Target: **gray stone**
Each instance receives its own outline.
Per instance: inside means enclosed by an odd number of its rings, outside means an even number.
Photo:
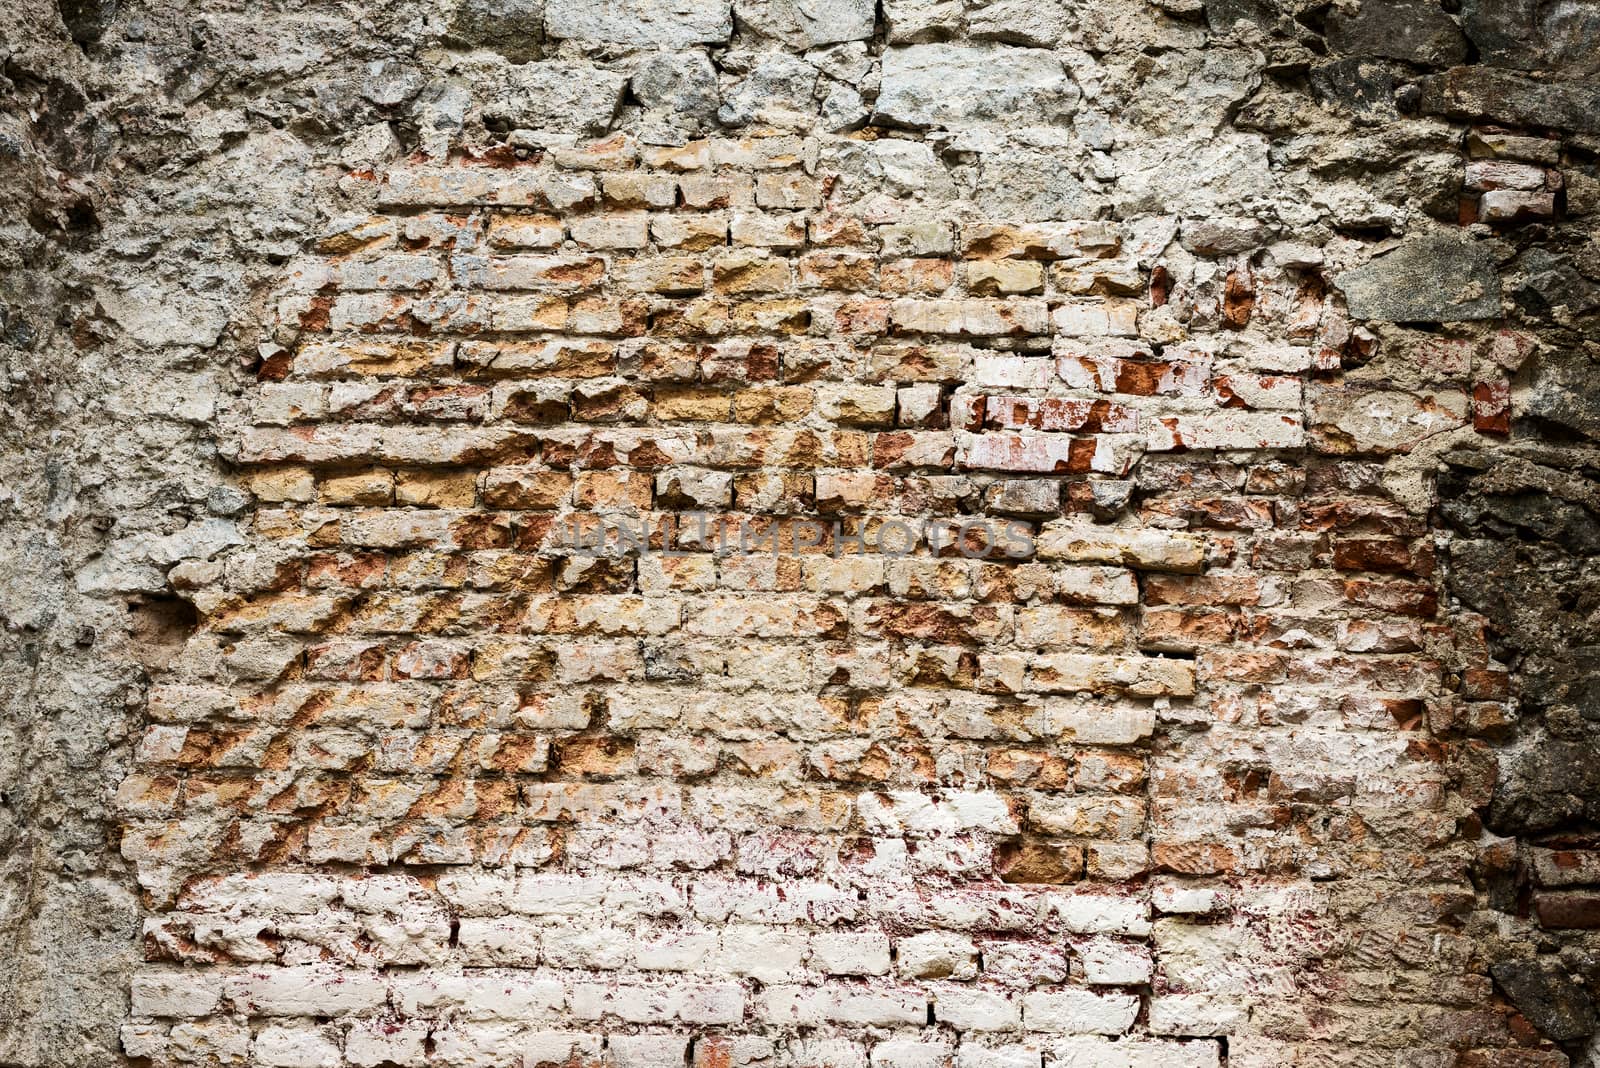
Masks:
[[[1352,114],[1372,118],[1394,119],[1398,117],[1395,100],[1395,79],[1391,64],[1365,61],[1354,58],[1346,58],[1316,65],[1310,73],[1310,83],[1319,100],[1336,109]]]
[[[1528,411],[1534,415],[1577,431],[1600,441],[1600,391],[1595,387],[1600,378],[1600,365],[1580,352],[1565,350],[1548,352],[1542,355],[1536,368],[1531,392],[1528,399]]]
[[[631,82],[632,93],[647,109],[660,110],[691,119],[708,121],[714,118],[720,103],[716,70],[707,55],[700,51],[654,53],[644,57],[636,69]]]
[[[1480,199],[1478,218],[1482,221],[1491,224],[1506,224],[1551,218],[1555,212],[1555,196],[1552,192],[1507,190],[1486,191]]]
[[[1419,106],[1424,113],[1469,120],[1485,118],[1520,125],[1547,126],[1600,135],[1600,86],[1589,84],[1541,82],[1506,72],[1475,66],[1454,68],[1425,80]]]
[[[1353,13],[1336,7],[1330,12],[1327,25],[1327,40],[1334,52],[1361,57],[1381,57],[1434,66],[1462,63],[1468,55],[1467,40],[1453,19],[1441,9],[1436,0],[1363,0],[1361,7]]]
[[[553,38],[637,46],[682,47],[695,44],[725,42],[732,34],[732,13],[728,0],[550,0],[546,9],[545,30]]]
[[[1208,47],[1208,36],[1205,24],[1188,18],[1180,20],[1159,15],[1146,0],[1098,0],[1093,4],[1075,5],[1076,38],[1083,48],[1094,53],[1145,56],[1168,49]]]
[[[925,200],[942,201],[955,199],[957,188],[949,172],[936,158],[930,145],[921,142],[899,139],[882,139],[871,141],[840,139],[825,147],[821,163],[824,168],[838,175],[841,180],[840,194],[847,200],[858,200],[877,194],[895,198],[920,197]]]
[[[1334,282],[1344,293],[1353,318],[1398,321],[1442,322],[1494,318],[1500,314],[1499,280],[1488,252],[1472,242],[1448,234],[1413,239],[1363,266],[1340,273]]]
[[[845,85],[834,85],[822,102],[820,118],[825,128],[831,131],[843,130],[860,125],[867,117],[868,111],[859,93],[854,89]]]
[[[620,104],[626,82],[625,75],[583,63],[551,61],[509,68],[484,107],[485,119],[510,127],[542,131],[562,131],[593,135],[603,133],[609,126]]]
[[[928,44],[886,50],[883,57],[882,84],[877,104],[877,120],[888,124],[915,127],[947,126],[965,123],[1010,120],[1033,125],[1064,122],[1074,111],[1080,93],[1059,59],[1052,51],[1001,46]]]
[[[1017,479],[995,482],[986,493],[986,507],[999,514],[1038,518],[1057,516],[1061,510],[1061,483],[1050,479]]]
[[[1205,0],[1204,6],[1207,24],[1213,32],[1221,34],[1230,33],[1238,23],[1242,22],[1250,26],[1269,30],[1280,22],[1282,15],[1270,0]]]
[[[887,26],[887,39],[892,44],[900,44],[944,40],[958,36],[962,28],[963,16],[962,4],[957,0],[882,0]]]
[[[969,33],[973,39],[991,40],[1020,45],[1050,48],[1059,43],[1071,25],[1069,11],[1060,0],[996,0],[975,7],[967,14]]]
[[[1181,229],[1181,241],[1184,247],[1201,255],[1209,256],[1234,254],[1260,248],[1271,236],[1264,223],[1254,219],[1225,217],[1204,217],[1184,220]]]
[[[1161,214],[1199,215],[1225,212],[1236,213],[1239,205],[1269,194],[1274,186],[1264,137],[1227,132],[1219,135],[1173,137],[1137,144],[1120,153],[1115,205],[1118,215]]]
[[[863,88],[869,76],[876,68],[876,60],[863,42],[846,42],[832,47],[810,50],[804,58],[823,73],[835,79],[845,82],[858,89]]]
[[[1064,158],[1064,154],[1034,150],[1004,150],[985,154],[981,158],[981,177],[973,194],[974,201],[985,214],[995,218],[1022,218],[1048,220],[1093,218],[1100,213],[1104,199],[1091,192],[1076,175],[1070,159]]]
[[[88,44],[98,41],[116,16],[119,6],[117,0],[57,0],[57,8],[74,41],[80,44]]]
[[[1581,274],[1567,255],[1552,252],[1544,248],[1533,247],[1520,257],[1515,266],[1515,276],[1510,287],[1510,295],[1519,307],[1530,316],[1564,318],[1588,313],[1600,308],[1600,287]]]
[[[99,293],[100,305],[105,314],[123,328],[133,340],[149,345],[190,345],[209,347],[217,343],[229,320],[227,294],[203,294],[167,287],[164,291],[151,284],[143,284],[130,289],[108,288]]]
[[[1524,70],[1549,69],[1571,74],[1600,74],[1600,5],[1591,0],[1465,0],[1461,9],[1463,27],[1479,51],[1481,63]]]
[[[1307,428],[1320,450],[1332,454],[1364,454],[1387,455],[1407,453],[1426,440],[1466,425],[1468,418],[1466,393],[1456,389],[1417,393],[1391,389],[1368,389],[1343,385],[1337,388],[1319,387],[1308,390]]]
[[[370,66],[360,88],[360,94],[364,99],[381,108],[392,109],[415,97],[423,89],[424,79],[419,70],[413,66],[382,60]]]
[[[450,23],[449,32],[452,37],[470,45],[490,49],[515,62],[525,62],[540,57],[543,38],[544,0],[462,0]]]
[[[1096,517],[1104,521],[1109,521],[1125,510],[1131,501],[1135,483],[1128,480],[1096,480],[1089,483],[1091,496],[1090,504],[1091,510]]]
[[[1583,989],[1575,984],[1558,959],[1545,957],[1519,961],[1505,961],[1492,965],[1490,971],[1495,981],[1518,1010],[1546,1036],[1557,1041],[1570,1041],[1592,1033],[1597,1023],[1593,1002]]]
[[[1230,116],[1256,92],[1261,84],[1258,55],[1249,49],[1212,46],[1202,52],[1174,51],[1148,57],[1141,62],[1138,80],[1103,92],[1097,104],[1114,112],[1119,123],[1133,126],[1148,134],[1157,136],[1193,132],[1210,135],[1230,121]],[[1074,123],[1075,130],[1083,137],[1081,119]],[[1176,100],[1182,100],[1183,107],[1173,107]]]
[[[818,107],[813,99],[819,74],[814,66],[786,53],[762,53],[756,60],[750,72],[728,96],[727,101],[718,113],[718,120],[729,125],[758,121],[782,123],[815,115]]]
[[[801,50],[828,44],[869,39],[874,33],[876,8],[874,0],[736,0],[734,10],[741,24],[760,36],[780,41],[793,48]]]

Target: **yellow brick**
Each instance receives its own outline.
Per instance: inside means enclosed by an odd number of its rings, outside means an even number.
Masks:
[[[468,508],[474,504],[476,492],[476,474],[470,471],[448,472],[419,471],[399,473],[395,487],[395,503],[440,508]]]

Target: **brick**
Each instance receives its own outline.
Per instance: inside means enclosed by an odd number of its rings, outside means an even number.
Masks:
[[[1600,894],[1578,891],[1546,891],[1534,894],[1534,910],[1540,925],[1550,929],[1600,927]]]
[[[168,1017],[185,1018],[206,1016],[216,1011],[223,994],[222,977],[205,974],[166,973],[147,971],[134,974],[131,985],[131,1013],[138,1017]]]
[[[642,213],[620,213],[591,216],[573,220],[569,225],[569,232],[574,243],[586,247],[600,249],[637,249],[645,247],[649,241],[648,229],[649,225],[648,217]]]
[[[877,228],[881,252],[886,257],[944,256],[954,249],[954,240],[949,225],[933,220],[885,225]]]
[[[1159,417],[1149,422],[1146,445],[1152,452],[1198,449],[1291,449],[1300,447],[1306,439],[1299,415],[1267,413],[1222,412],[1207,415]]]
[[[66,462],[118,421],[137,432],[141,456],[98,510],[116,516],[102,546],[75,556],[80,592],[120,596],[129,642],[84,633],[83,663],[134,657],[146,682],[116,782],[118,864],[78,866],[138,884],[142,962],[97,1012],[128,1016],[119,1032],[129,1061],[165,1064],[693,1065],[697,1068],[1556,1064],[1537,1013],[1498,994],[1470,937],[1524,903],[1550,960],[1571,962],[1598,910],[1599,866],[1578,827],[1550,823],[1535,843],[1478,834],[1514,774],[1529,681],[1495,644],[1519,644],[1464,606],[1460,588],[1487,542],[1456,537],[1449,569],[1435,561],[1440,525],[1477,523],[1471,499],[1518,480],[1496,459],[1513,427],[1542,480],[1577,502],[1561,379],[1568,345],[1544,326],[1525,284],[1518,329],[1480,323],[1354,322],[1336,267],[1391,272],[1421,240],[1437,253],[1395,286],[1416,307],[1458,274],[1464,301],[1489,281],[1495,232],[1593,207],[1595,190],[1579,150],[1549,138],[1474,127],[1456,169],[1465,226],[1455,253],[1426,237],[1391,249],[1346,208],[1418,177],[1378,157],[1365,177],[1347,166],[1337,210],[1266,181],[1268,137],[1213,120],[1257,80],[1261,50],[1199,47],[1223,6],[1193,0],[1111,6],[888,0],[459,0],[426,32],[446,47],[400,68],[373,60],[356,95],[418,140],[404,154],[386,121],[300,139],[291,109],[241,141],[236,130],[189,144],[185,187],[112,252],[141,261],[94,286],[99,311],[63,317],[82,354],[61,397],[99,396],[92,383],[117,332],[189,369],[144,383],[159,360],[120,361],[119,383],[65,436]],[[1360,141],[1277,114],[1276,164],[1393,148],[1395,129],[1372,112]],[[283,50],[312,34],[373,55],[365,25],[268,22],[261,38]],[[329,74],[260,53],[282,101],[320,98]],[[239,111],[236,48],[208,47],[217,114]],[[32,1064],[73,1059],[50,1042],[61,1020],[23,1020],[17,1054]],[[1326,17],[1331,57],[1347,56],[1365,17],[1345,3]],[[252,210],[239,174],[297,191],[292,210]],[[220,234],[206,271],[179,268],[184,234]],[[1539,225],[1519,229],[1515,277],[1552,239]],[[246,342],[228,373],[191,349]],[[1542,83],[1572,115],[1571,78]],[[1376,36],[1416,51],[1405,21]]]
[[[1140,570],[1192,573],[1200,570],[1205,558],[1205,541],[1196,535],[1150,529],[1051,525],[1041,529],[1036,539],[1041,558],[1081,563],[1115,564]]]
[[[965,469],[1034,473],[1078,474],[1093,472],[1124,474],[1131,466],[1134,456],[1129,444],[1114,438],[1095,435],[1071,436],[1064,434],[993,433],[958,435],[958,461]]]
[[[928,1001],[924,994],[890,988],[874,990],[845,986],[813,988],[790,986],[776,986],[762,992],[759,1018],[781,1027],[814,1026],[827,1022],[886,1027],[911,1024],[920,1025],[926,1022]]]
[[[1138,334],[1138,302],[1126,300],[1106,300],[1054,304],[1051,309],[1051,323],[1056,333],[1073,337],[1132,337]]]
[[[649,217],[649,232],[651,238],[660,248],[696,252],[728,244],[729,239],[729,218],[720,214],[691,215],[685,214],[656,214]]]
[[[1052,1068],[1217,1068],[1221,1064],[1219,1044],[1212,1041],[1169,1041],[1145,1039],[1124,1039],[1116,1041],[1086,1037],[1056,1039],[1049,1046]]]
[[[1053,605],[1023,607],[1017,614],[1017,644],[1026,647],[1068,646],[1093,649],[1109,649],[1122,646],[1128,638],[1128,628],[1121,614],[1114,610],[1073,608]]]
[[[718,292],[732,294],[781,292],[789,287],[791,279],[789,261],[751,252],[729,252],[717,258],[713,265],[713,284]]]
[[[549,215],[498,214],[490,218],[486,239],[492,248],[503,250],[546,249],[558,247],[564,238],[565,230],[559,218]]]
[[[1102,401],[1087,401],[1058,398],[1034,398],[999,396],[985,397],[983,418],[986,425],[1001,428],[1029,428],[1045,431],[1077,431],[1087,433],[1131,433],[1138,430],[1137,414],[1126,407]]]
[[[1103,222],[1080,222],[1002,224],[982,223],[964,225],[962,229],[962,250],[965,257],[978,259],[1017,258],[1052,260],[1100,254],[1117,249],[1120,241],[1113,226]]]
[[[1139,1008],[1139,998],[1130,995],[1100,994],[1078,990],[1066,990],[1053,993],[1039,992],[1026,994],[1023,999],[1023,1023],[1029,1031],[1083,1034],[1115,1035],[1125,1033],[1132,1025]]]
[[[819,182],[808,174],[782,173],[765,173],[757,176],[755,184],[755,198],[758,205],[765,208],[787,209],[816,208],[823,205]]]
[[[896,970],[901,977],[907,979],[972,979],[978,975],[978,956],[976,947],[971,939],[949,934],[927,932],[908,938],[900,939],[896,944]]]
[[[827,975],[846,975],[879,976],[888,974],[890,967],[890,943],[887,937],[877,932],[856,933],[824,933],[813,936],[811,944],[811,965]]]
[[[1103,657],[1074,654],[1056,654],[1036,657],[1030,661],[1030,672],[1035,686],[1046,692],[1062,692],[1125,693],[1142,696],[1192,696],[1195,691],[1195,669],[1188,661],[1133,657],[1129,658]]]
[[[890,321],[893,326],[905,332],[968,337],[1020,335],[1043,335],[1048,329],[1046,306],[1040,301],[1018,300],[927,300],[901,299],[890,305]]]

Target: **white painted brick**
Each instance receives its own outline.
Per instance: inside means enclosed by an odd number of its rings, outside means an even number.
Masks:
[[[212,911],[236,910],[241,912],[314,913],[329,905],[341,892],[343,880],[330,876],[274,872],[255,875],[231,875],[199,882],[186,889],[179,902],[182,908]]]
[[[274,1025],[265,1028],[256,1036],[252,1049],[253,1062],[266,1068],[338,1068],[343,1059],[340,1047],[332,1037],[332,1029]]]
[[[1144,938],[1150,931],[1148,904],[1139,898],[1094,894],[1067,894],[1052,897],[1052,909],[1069,932],[1084,934],[1120,934]]]
[[[516,917],[489,919],[478,917],[466,917],[459,921],[458,942],[461,954],[467,963],[477,965],[510,965],[533,966],[539,962],[540,927],[531,921]]]
[[[887,974],[890,967],[890,940],[880,932],[832,933],[812,936],[811,967],[831,975],[859,975],[866,976]]]
[[[1171,914],[1210,914],[1226,908],[1228,904],[1228,893],[1225,889],[1189,886],[1172,882],[1158,882],[1152,886],[1152,904],[1156,911]]]
[[[786,1044],[788,1056],[781,1064],[787,1068],[868,1068],[869,1054],[862,1043],[840,1038],[825,1038],[801,1037]]]
[[[516,1041],[522,1030],[516,1023],[492,1023],[452,1020],[432,1032],[433,1053],[425,1063],[448,1065],[452,1068],[520,1068]]]
[[[1112,1035],[1125,1033],[1132,1025],[1139,1009],[1139,998],[1132,995],[1095,993],[1090,991],[1073,989],[1054,992],[1037,992],[1024,995],[1023,1011],[1025,1028],[1033,1031]]]
[[[887,988],[876,989],[854,986],[832,986],[820,988],[777,986],[762,992],[760,1010],[761,1018],[778,1026],[813,1026],[828,1022],[888,1027],[926,1022],[928,1000],[925,994],[916,991]]]
[[[1092,985],[1136,985],[1148,982],[1152,971],[1151,953],[1147,945],[1097,938],[1078,943],[1073,948],[1082,968],[1084,981]]]
[[[543,934],[543,958],[547,964],[560,968],[606,970],[622,968],[632,961],[632,940],[630,932],[621,927],[556,924],[546,929]]]
[[[1040,1068],[1044,1060],[1042,1048],[1033,1044],[984,1045],[974,1041],[963,1041],[955,1062],[955,1068]]]
[[[254,1015],[273,1016],[325,1016],[368,1012],[380,1007],[387,1001],[387,990],[383,980],[377,973],[320,966],[268,967],[230,976],[224,981],[228,996],[237,1006]]]
[[[808,940],[803,933],[782,931],[760,926],[734,925],[723,929],[720,950],[715,959],[716,970],[750,977],[765,983],[779,983],[797,978],[802,971],[809,948]]]
[[[1090,1037],[1074,1037],[1055,1040],[1048,1045],[1045,1064],[1051,1068],[1217,1068],[1220,1063],[1220,1048],[1217,1042],[1204,1040],[1183,1042],[1128,1038],[1116,1040]]]
[[[1244,1006],[1237,999],[1201,994],[1168,994],[1151,997],[1148,1027],[1153,1034],[1164,1035],[1205,1036],[1230,1034],[1247,1016]]]
[[[974,978],[978,971],[978,955],[976,947],[970,938],[945,932],[929,931],[898,940],[895,947],[896,969],[901,978],[922,979],[939,979],[948,978],[961,980]]]
[[[915,791],[888,791],[859,794],[856,801],[863,821],[873,833],[922,835],[977,830],[1006,834],[1017,833],[1017,822],[1002,794],[984,791],[950,791],[936,799]]]
[[[407,1015],[454,1011],[471,1020],[498,1019],[533,1020],[554,1018],[567,1000],[565,988],[561,982],[510,969],[457,974],[432,971],[397,975],[392,981],[394,1003]]]
[[[605,1039],[601,1034],[551,1030],[526,1033],[518,1039],[523,1068],[559,1068],[575,1063],[583,1064],[586,1059],[599,1059]]]
[[[644,970],[677,971],[702,970],[708,966],[719,949],[719,936],[713,931],[688,932],[664,928],[658,931],[637,935],[634,940],[634,961],[636,966]]]
[[[376,1068],[391,1064],[410,1068],[426,1064],[425,1041],[429,1032],[429,1026],[423,1021],[398,1021],[380,1019],[371,1021],[359,1021],[350,1027],[344,1046],[345,1057],[348,1062],[361,1068]]]
[[[873,1068],[948,1068],[953,1051],[951,1045],[936,1041],[924,1041],[908,1038],[893,1038],[876,1044],[872,1049],[870,1063]]]
[[[953,1026],[959,1032],[977,1031],[982,1032],[1012,1030],[1021,1025],[1021,1004],[1012,994],[1002,991],[955,985],[941,985],[933,989],[934,1017],[936,1021]]]
[[[152,970],[136,973],[131,980],[131,1015],[138,1017],[198,1017],[210,1015],[217,1007],[223,991],[222,974],[210,971],[173,972]]]
[[[743,1017],[744,995],[742,986],[734,982],[709,983],[673,982],[637,984],[619,981],[606,983],[588,982],[574,984],[571,997],[571,1014],[578,1019],[593,1020],[615,1017],[629,1023],[665,1023],[680,1019],[686,1022],[705,1024],[727,1024],[737,1022]]]
[[[612,1063],[618,1068],[662,1068],[684,1064],[689,1042],[688,1037],[673,1035],[612,1035],[608,1042]]]

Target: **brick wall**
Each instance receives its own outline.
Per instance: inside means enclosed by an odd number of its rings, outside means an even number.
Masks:
[[[779,5],[741,5],[737,33],[767,33],[789,48],[728,59],[719,118],[685,118],[688,74],[617,68],[612,53],[664,54],[736,35],[727,4],[548,4],[545,58],[488,68],[435,59],[478,103],[463,133],[447,95],[421,96],[411,149],[321,161],[347,208],[276,256],[254,318],[248,382],[216,420],[217,444],[245,510],[169,554],[165,581],[196,613],[193,635],[154,674],[115,810],[146,913],[121,1046],[136,1065],[857,1068],[1265,1068],[1286,1065],[1557,1068],[1568,1058],[1491,992],[1475,881],[1494,770],[1481,739],[1502,737],[1517,713],[1477,612],[1439,594],[1429,483],[1441,452],[1509,433],[1515,379],[1537,340],[1500,316],[1494,260],[1460,225],[1521,225],[1557,212],[1559,142],[1432,125],[1416,136],[1429,174],[1446,174],[1448,221],[1352,194],[1280,137],[1224,127],[1271,63],[1245,46],[1207,54],[1197,4],[1140,12],[1146,97],[1107,71],[1127,25],[1044,32],[1024,16],[918,3],[837,31],[763,23]],[[821,113],[793,118],[783,73],[806,47]],[[1182,84],[1219,126],[1161,116]],[[1096,128],[1124,104],[1148,143]]]
[[[1369,418],[1404,438],[1468,420],[1470,370],[1495,339],[1452,346],[1439,390],[1414,411],[1342,384],[1336,369],[1359,335],[1308,269],[1213,256],[1210,284],[1151,291],[1164,240],[1111,222],[958,217],[859,203],[806,139],[774,135],[655,149],[623,137],[516,158],[410,159],[376,176],[378,214],[338,224],[292,263],[236,457],[256,504],[247,548],[186,573],[213,657],[237,682],[158,685],[121,803],[131,823],[123,845],[155,900],[125,1036],[130,1052],[252,1049],[257,1064],[770,1064],[1217,1065],[1236,1029],[1233,1063],[1281,1063],[1272,1040],[1337,1034],[1364,991],[1320,965],[1362,923],[1393,915],[1426,958],[1467,951],[1441,921],[1463,886],[1449,846],[1463,808],[1427,727],[1450,715],[1495,716],[1500,705],[1445,700],[1430,537],[1380,490],[1377,468],[1340,422]],[[1505,1038],[1495,1015],[1445,1009],[1396,1033],[1402,1048]],[[642,525],[653,541],[643,552],[616,541]]]

